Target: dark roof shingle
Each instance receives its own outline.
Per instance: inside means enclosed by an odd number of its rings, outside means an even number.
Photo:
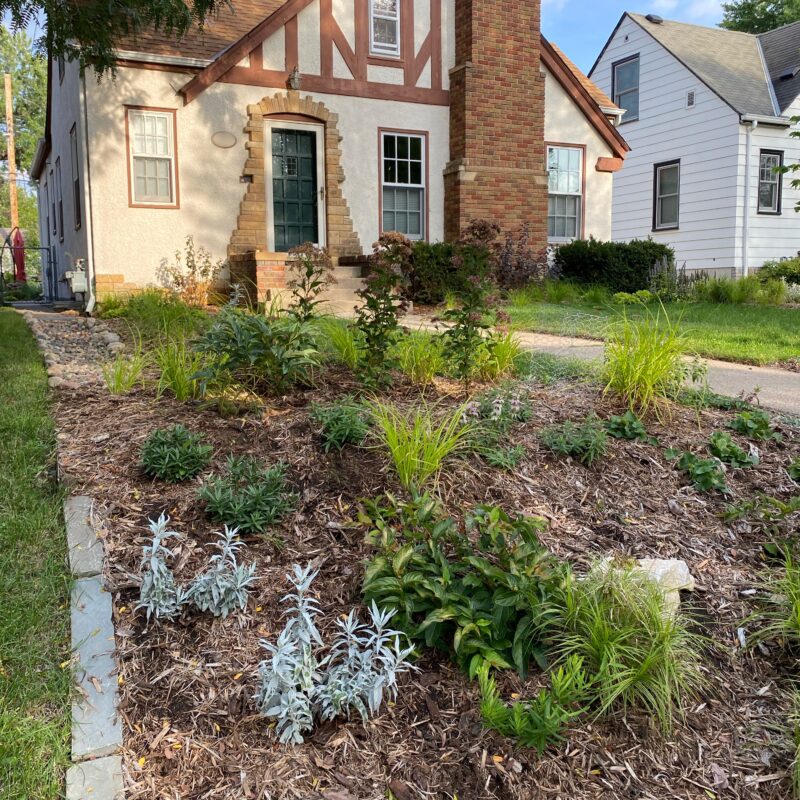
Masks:
[[[784,112],[800,94],[800,20],[783,26],[779,28],[759,35],[759,39],[780,110]],[[781,75],[788,74],[795,72],[794,76],[781,80]]]

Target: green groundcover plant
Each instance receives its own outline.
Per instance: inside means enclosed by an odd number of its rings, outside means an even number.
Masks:
[[[770,418],[768,414],[762,410],[757,409],[741,411],[730,424],[731,429],[749,438],[764,441],[781,441],[782,435],[772,427]]]
[[[346,397],[328,405],[316,405],[312,407],[310,416],[313,422],[320,426],[323,449],[327,452],[333,449],[340,451],[347,445],[359,445],[363,443],[370,431],[370,414],[366,406],[352,397]]]
[[[190,432],[185,426],[178,424],[169,428],[156,430],[146,439],[141,452],[141,463],[143,472],[149,476],[172,483],[181,482],[193,477],[203,470],[210,461],[214,447],[205,443],[202,435]]]
[[[716,490],[726,494],[729,490],[726,481],[724,468],[719,458],[702,458],[688,451],[681,451],[674,449],[668,449],[665,454],[668,459],[677,459],[676,468],[687,473],[691,480],[693,485],[698,491],[705,492]]]
[[[545,447],[556,453],[573,457],[589,468],[597,461],[607,453],[607,435],[602,423],[594,414],[590,414],[586,419],[578,423],[569,421],[544,428],[540,433],[540,440]]]

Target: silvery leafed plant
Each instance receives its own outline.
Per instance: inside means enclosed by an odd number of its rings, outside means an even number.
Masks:
[[[167,565],[167,560],[173,556],[172,552],[164,543],[167,539],[180,536],[177,532],[168,530],[169,518],[162,513],[157,521],[149,520],[149,527],[153,537],[151,544],[144,547],[142,562],[143,571],[139,602],[137,608],[145,608],[148,621],[152,615],[158,620],[173,620],[179,613],[186,601],[186,593],[176,584],[173,572]]]

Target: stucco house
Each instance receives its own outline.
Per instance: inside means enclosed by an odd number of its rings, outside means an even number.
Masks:
[[[148,30],[119,43],[117,72],[114,80],[82,76],[74,63],[50,63],[47,129],[31,172],[39,184],[43,240],[51,249],[59,276],[76,258],[84,259],[93,297],[155,284],[158,264],[181,247],[186,234],[237,270],[256,273],[260,292],[282,287],[286,250],[308,240],[328,248],[336,264],[368,252],[381,232],[395,230],[415,239],[453,239],[472,218],[489,218],[510,230],[528,224],[534,246],[581,236],[610,237],[612,174],[621,167],[628,148],[614,124],[621,111],[539,32],[539,2],[414,0],[234,0],[234,12],[227,10],[178,44]]]
[[[791,175],[776,174],[775,167],[800,161],[800,139],[792,137],[792,116],[800,115],[800,21],[757,35],[662,20],[659,16],[624,13],[590,72],[590,77],[625,111],[619,126],[631,148],[624,170],[615,176],[613,198],[613,238],[623,240],[648,236],[675,247],[678,262],[690,269],[723,270],[743,274],[769,260],[795,256],[800,250],[800,216],[794,211],[800,192],[791,186]]]

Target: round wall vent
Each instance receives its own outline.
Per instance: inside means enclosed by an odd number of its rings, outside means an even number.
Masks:
[[[228,149],[236,145],[237,139],[235,135],[226,131],[219,131],[214,133],[211,138],[213,144],[218,147]]]

